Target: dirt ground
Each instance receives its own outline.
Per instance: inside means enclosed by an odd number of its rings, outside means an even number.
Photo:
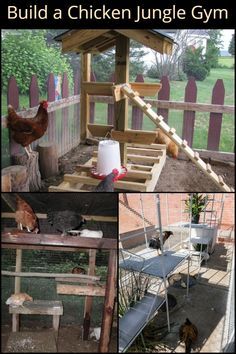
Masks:
[[[156,186],[155,191],[162,192],[189,192],[193,191],[206,192],[220,192],[221,190],[201,171],[189,160],[177,159],[177,160],[167,157],[165,165],[162,171]],[[52,185],[59,185],[63,180],[63,176],[66,172],[72,174],[75,170],[75,166],[79,164],[83,164],[91,158],[94,146],[85,144],[81,144],[68,153],[59,159],[59,169],[60,173],[56,176],[43,181],[41,191],[48,191],[48,187]],[[233,163],[229,164],[219,163],[215,165],[211,162],[212,170],[224,178],[225,183],[234,188],[234,181],[235,177],[234,170],[235,168]]]
[[[77,326],[64,326],[60,327],[57,346],[57,352],[62,353],[81,353],[79,352],[85,353],[89,353],[98,352],[98,348],[99,342],[94,339],[91,339],[87,341],[82,341],[82,334],[81,327]],[[7,342],[11,329],[9,325],[6,325],[1,327],[1,339],[2,337],[1,346],[1,352],[5,352]],[[113,326],[109,349],[109,353],[117,351],[117,328]],[[47,332],[51,329],[33,328],[28,328],[24,327],[26,328],[21,328],[21,331],[34,332],[32,331],[42,332],[43,330]],[[42,336],[42,338],[42,344],[44,341]],[[47,350],[44,351],[47,352]]]

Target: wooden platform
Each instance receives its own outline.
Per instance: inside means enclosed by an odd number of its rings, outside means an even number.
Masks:
[[[128,144],[127,151],[128,162],[127,164],[128,174],[121,180],[117,181],[114,185],[116,190],[124,190],[145,192],[148,191],[154,191],[154,189],[166,160],[166,146],[161,144],[153,144],[149,145],[137,144]],[[64,174],[64,181],[58,186],[49,186],[49,192],[62,192],[66,191],[79,192],[84,192],[93,191],[100,180],[96,179],[91,176],[90,170],[97,162],[97,151],[94,151],[93,157],[84,165],[77,166],[76,171],[72,174]]]

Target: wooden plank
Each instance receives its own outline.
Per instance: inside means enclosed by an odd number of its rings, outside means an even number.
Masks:
[[[64,277],[60,278],[55,278],[55,281],[58,282],[64,282],[62,283],[67,282],[80,283],[91,284],[95,284],[99,281],[96,280],[86,279],[77,278],[79,279],[75,278],[75,279],[73,278]]]
[[[91,64],[91,54],[81,54],[81,93],[80,98],[81,96],[80,111],[80,137],[83,141],[87,136],[87,125],[89,122],[89,97],[86,91],[86,89],[83,83],[90,80]]]
[[[117,263],[117,253],[114,251],[110,251],[108,266],[106,286],[104,306],[103,309],[103,314],[101,330],[101,335],[99,345],[99,352],[105,353],[109,351],[109,344],[111,336],[112,324],[113,315],[115,302],[116,293]]]
[[[129,147],[128,146],[127,151],[129,155],[127,156],[138,154],[136,155],[140,155],[144,156],[144,160],[145,162],[145,158],[149,156],[156,157],[160,157],[158,156],[162,155],[162,151],[159,153],[158,151],[151,149],[145,148]]]
[[[57,301],[39,300],[35,300],[33,301],[26,301],[23,306],[13,307],[9,306],[9,313],[12,314],[27,314],[32,315],[30,314],[49,315],[62,315],[63,313],[63,306],[61,301]]]
[[[112,130],[111,132],[111,136],[113,139],[123,143],[141,143],[149,145],[150,144],[154,143],[156,137],[156,133],[155,132],[143,131],[136,131],[128,130],[122,131]]]
[[[90,102],[90,114],[89,121],[90,123],[94,123],[95,113],[95,102],[91,102],[91,99]],[[96,82],[96,79],[95,75],[93,71],[91,71],[90,76],[90,81],[92,82]]]
[[[114,126],[114,103],[112,100],[112,103],[108,103],[107,108],[107,124]],[[110,75],[109,80],[111,82],[115,82],[115,74],[114,72]],[[110,96],[109,98],[111,98]],[[112,98],[113,100],[113,97]]]
[[[191,111],[187,110],[189,111],[184,111],[183,123],[182,134],[182,138],[188,141],[188,145],[192,148],[193,140],[194,129],[195,119],[195,111]],[[197,97],[197,86],[194,78],[190,78],[186,86],[185,91],[185,101],[188,102],[194,102],[195,104]]]
[[[166,157],[166,153],[164,153],[164,154],[161,158],[159,164],[154,164],[154,165],[151,172],[152,174],[152,179],[146,181],[146,191],[149,192],[153,192],[157,183],[163,167],[165,163]]]
[[[84,286],[63,284],[57,284],[57,294],[77,295],[84,296],[105,296],[105,288],[100,287],[91,285]]]
[[[151,163],[151,164],[158,163],[159,163],[160,159],[160,157],[146,156],[142,155],[130,154],[128,156],[128,160],[132,162],[142,163],[140,162],[142,162],[146,164]]]
[[[98,137],[104,137],[114,128],[113,125],[108,125],[92,124],[88,124],[87,126],[89,131],[93,136]]]
[[[37,76],[36,75],[32,75],[31,78],[29,90],[29,105],[30,107],[34,107],[38,105],[39,103],[39,89],[37,80]]]
[[[79,52],[82,45],[96,38],[109,31],[110,30],[102,30],[98,29],[94,30],[90,30],[84,29],[86,30],[76,30],[72,32],[71,32],[67,35],[63,36],[62,41],[62,52],[66,52],[73,51]]]
[[[139,29],[128,30],[122,29],[116,29],[116,31],[136,41],[162,54],[166,53],[167,54],[171,54],[172,48],[172,42],[170,39],[166,38],[165,39],[160,35],[156,33],[154,34],[147,30]]]
[[[15,271],[17,272],[21,272],[22,264],[22,251],[21,249],[17,249],[16,252],[16,262]],[[19,293],[21,292],[21,288],[20,283],[21,283],[20,278],[21,277],[15,277],[15,293]]]
[[[89,82],[85,80],[85,81],[82,82],[82,84],[86,93],[90,95],[109,96],[113,95],[112,94],[112,91],[113,83],[109,82]]]
[[[1,241],[2,241],[1,245],[4,243],[15,244],[24,245],[22,244],[35,245],[62,246],[75,247],[81,248],[102,249],[116,249],[117,244],[115,239],[107,238],[89,238],[83,237],[67,236],[47,234],[34,234],[22,232],[20,233],[16,233],[2,232],[2,237]]]
[[[130,170],[129,170],[126,176],[128,177],[126,178],[131,178],[135,180],[136,179],[143,179],[148,180],[152,179],[152,173],[151,171],[147,171],[133,170],[134,171]]]
[[[6,271],[2,270],[1,273],[1,274],[6,276],[23,277],[30,277],[35,278],[33,277],[53,278],[61,279],[65,278],[73,280],[76,279],[78,282],[79,280],[80,279],[86,281],[98,281],[100,280],[100,276],[89,275],[85,274],[81,274],[63,273],[52,273],[32,272],[26,272],[16,271],[14,272],[10,271]]]
[[[116,83],[117,84],[125,83],[129,81],[129,38],[120,34],[116,39],[115,67],[115,71]],[[115,129],[120,131],[124,131],[128,129],[128,100],[126,97],[125,99],[114,103],[115,121]],[[126,165],[127,161],[127,154],[126,149],[127,147],[125,143],[120,143],[120,149],[121,161],[122,165]]]
[[[208,134],[208,139],[207,150],[209,150],[218,151],[219,149],[221,130],[222,122],[222,113],[211,113],[210,116]],[[225,91],[224,84],[222,79],[218,79],[213,89],[212,94],[212,104],[218,104],[223,105],[224,103]]]
[[[91,317],[93,301],[93,297],[89,296],[86,296],[85,299],[84,308],[84,312],[83,331],[83,340],[88,340],[89,336],[90,329]],[[91,275],[95,275],[96,259],[96,251],[92,250],[90,250],[89,255],[89,263],[88,274]]]
[[[142,96],[154,96],[158,94],[162,87],[161,83],[153,83],[135,82],[131,82],[129,83],[131,86],[132,90],[137,91],[138,91],[139,95]]]

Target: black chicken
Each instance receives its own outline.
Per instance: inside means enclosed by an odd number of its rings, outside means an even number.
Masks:
[[[111,173],[106,176],[104,180],[103,180],[96,186],[95,191],[98,192],[114,192],[114,183],[116,180],[119,174],[119,172],[117,169],[113,169]]]
[[[152,248],[157,249],[158,252],[161,248],[161,244],[160,235],[158,236],[156,236],[150,239],[149,243],[149,247]],[[174,234],[173,233],[172,231],[164,231],[163,234],[163,245],[170,236]],[[159,256],[159,251],[158,254]]]
[[[49,223],[55,227],[58,231],[62,232],[62,236],[67,235],[70,230],[75,229],[77,230],[81,228],[84,223],[87,222],[83,219],[81,215],[76,212],[71,210],[57,211],[53,211],[49,210],[47,214],[47,219]]]
[[[187,317],[185,323],[180,326],[179,331],[179,335],[180,341],[185,343],[185,353],[190,353],[191,351],[191,347],[192,343],[196,341],[198,336],[198,331],[197,327],[194,324],[193,325]]]

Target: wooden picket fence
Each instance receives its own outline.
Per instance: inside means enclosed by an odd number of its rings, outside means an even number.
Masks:
[[[234,114],[234,106],[224,105],[225,88],[222,79],[217,80],[212,92],[212,99],[211,104],[205,104],[197,103],[197,86],[195,81],[192,77],[188,81],[185,90],[184,102],[170,101],[170,83],[167,76],[161,78],[162,88],[159,93],[157,99],[145,99],[146,102],[157,108],[157,113],[163,116],[168,123],[169,113],[171,109],[183,111],[183,121],[182,138],[188,141],[190,148],[193,142],[196,112],[208,112],[210,115],[209,120],[207,150],[219,151],[223,113]],[[79,75],[78,71],[74,77],[73,95],[69,97],[69,90],[68,75],[64,73],[62,79],[62,99],[55,101],[55,84],[53,73],[48,74],[46,99],[50,102],[49,115],[49,126],[46,134],[38,141],[33,144],[34,149],[40,141],[52,141],[56,143],[58,148],[58,156],[61,156],[79,144],[80,140],[80,93]],[[112,97],[98,96],[91,96],[90,101],[90,123],[96,123],[96,103],[105,103],[107,106],[107,111],[105,119],[105,124],[113,124],[114,118],[114,106]],[[39,104],[39,90],[37,81],[37,77],[33,74],[29,88],[29,108],[20,113],[25,117],[33,116],[32,112],[36,111],[31,109]],[[12,105],[17,110],[19,110],[19,92],[16,79],[12,76],[9,80],[7,96],[7,103]],[[138,108],[133,106],[131,117],[131,129],[143,129],[143,112]],[[11,155],[20,152],[20,146],[11,141],[10,152]],[[136,82],[144,82],[143,75],[137,75]],[[95,75],[91,73],[91,81],[96,81]],[[113,74],[110,78],[111,83],[115,81]],[[4,127],[4,119],[2,125]]]

